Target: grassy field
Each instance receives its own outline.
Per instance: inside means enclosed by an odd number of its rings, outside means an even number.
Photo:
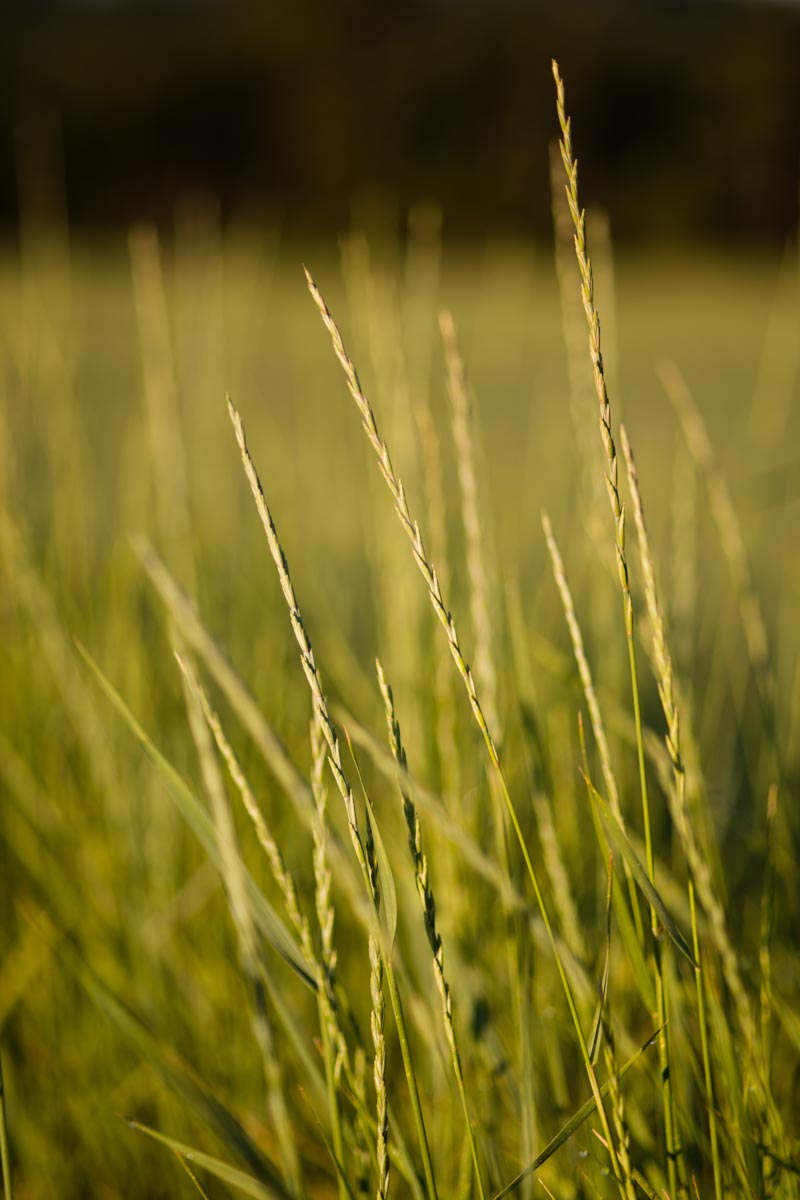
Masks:
[[[795,806],[800,748],[798,297],[796,259],[677,253],[612,257],[602,216],[588,216],[614,449],[603,445],[577,266],[563,218],[559,254],[524,244],[440,245],[435,214],[419,209],[403,243],[354,231],[340,245],[287,245],[271,227],[219,229],[199,208],[181,215],[173,239],[67,239],[63,231],[25,229],[0,264],[0,681],[0,1034],[11,1179],[17,1198],[206,1195],[492,1197],[513,1181],[521,1196],[797,1196],[798,976]],[[276,575],[224,399],[236,405],[292,577]],[[357,409],[301,270],[312,269],[374,410]],[[655,578],[644,568],[619,423],[624,420],[636,458]],[[564,566],[560,596],[541,520],[546,509]],[[392,687],[396,725],[388,725],[374,658]],[[572,644],[579,625],[585,652],[582,678]]]

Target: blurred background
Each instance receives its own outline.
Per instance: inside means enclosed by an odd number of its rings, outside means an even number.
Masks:
[[[199,192],[217,199],[224,219],[266,208],[279,212],[289,230],[337,232],[348,222],[354,197],[379,194],[402,207],[426,199],[443,209],[446,230],[470,236],[507,231],[548,238],[550,205],[545,149],[554,132],[550,58],[557,56],[567,81],[586,193],[612,213],[616,235],[626,241],[681,240],[777,244],[796,228],[800,127],[800,8],[795,4],[708,2],[704,0],[609,0],[604,3],[417,0],[395,5],[346,0],[335,3],[231,1],[38,0],[4,6],[0,67],[0,219],[10,231],[20,212],[34,215],[62,203],[75,226],[108,228],[145,218],[169,225],[179,197]]]

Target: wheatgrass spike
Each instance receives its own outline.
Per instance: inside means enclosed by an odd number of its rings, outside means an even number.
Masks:
[[[311,693],[315,711],[329,749],[328,763],[343,801],[352,843],[365,885],[365,889],[377,921],[377,898],[374,891],[364,843],[358,823],[353,792],[343,767],[338,735],[329,714],[328,704],[320,681],[313,650],[300,613],[285,557],[254,465],[248,450],[241,417],[228,397],[227,403],[245,472],[278,574],[280,586],[289,609],[291,625],[301,653],[301,662]],[[404,1015],[390,955],[381,943],[387,983],[392,1004],[418,1137],[429,1200],[437,1200],[437,1191],[418,1088],[411,1058]]]
[[[434,976],[441,1000],[444,1030],[464,1114],[468,1142],[480,1200],[485,1200],[486,1194],[475,1139],[453,1016],[451,991],[444,967],[444,949],[436,922],[436,907],[427,858],[423,848],[421,824],[412,795],[401,775],[398,780],[408,833],[408,844],[414,869],[415,884],[422,908],[424,925],[433,958]],[[390,746],[398,765],[405,770],[407,763],[392,693],[380,661],[376,660],[377,677],[385,708]]]
[[[591,263],[587,251],[585,231],[585,211],[580,208],[578,192],[578,166],[572,150],[570,118],[566,114],[564,86],[557,63],[553,59],[552,68],[556,86],[558,118],[561,131],[561,154],[567,178],[566,195],[575,231],[574,243],[580,278],[581,296],[589,333],[589,351],[599,409],[600,432],[607,463],[606,483],[614,524],[617,567],[622,596],[636,734],[639,775],[648,875],[653,884],[655,872],[637,671],[634,631],[634,616],[625,546],[625,513],[619,491],[619,468],[611,421],[611,407],[602,357],[600,323],[594,300],[594,281]],[[669,1067],[669,1049],[665,1033],[659,1040],[659,1049],[663,1096],[663,1114],[669,1194],[677,1196],[678,1180],[676,1165],[679,1155]],[[656,1016],[659,1027],[666,1029],[667,1005],[664,976],[657,939],[658,930],[655,909],[650,907],[653,967],[657,1006]]]
[[[232,780],[240,795],[245,809],[251,821],[258,840],[267,858],[271,872],[283,897],[288,916],[298,935],[300,945],[311,967],[315,959],[307,918],[301,913],[293,879],[285,864],[282,854],[244,774],[234,751],[223,730],[218,716],[211,704],[207,694],[188,660],[176,651],[176,660],[191,691],[199,704],[205,721]]]
[[[571,216],[562,185],[562,161],[558,144],[555,140],[550,143],[550,180],[556,273],[560,301],[562,330],[567,372],[567,395],[576,448],[581,462],[580,481],[584,489],[585,503],[581,505],[581,514],[586,523],[592,545],[598,545],[602,536],[600,511],[603,489],[601,481],[599,452],[594,435],[585,417],[593,397],[591,370],[585,360],[585,338],[581,301],[574,288],[574,233]]]
[[[507,784],[494,739],[487,723],[471,670],[463,654],[453,618],[444,601],[436,571],[427,557],[419,525],[412,519],[403,485],[395,474],[388,448],[379,433],[371,405],[362,390],[355,368],[346,352],[340,333],[308,269],[305,273],[309,289],[331,338],[335,353],[344,371],[348,387],[361,415],[363,428],[378,458],[381,472],[391,493],[399,520],[411,543],[414,559],[425,581],[432,606],[446,633],[451,654],[464,683],[472,712],[484,739],[538,904],[570,1012],[579,1046],[600,1117],[605,1126],[615,1180],[621,1185],[602,1098],[589,1055],[574,996],[565,969],[537,876]]]
[[[329,898],[330,872],[328,867],[326,876],[317,860],[317,845],[315,841],[315,879],[319,868],[325,895],[324,905],[323,958],[319,958],[314,946],[307,917],[302,913],[292,877],[287,869],[281,852],[270,829],[205,691],[191,667],[180,655],[176,655],[186,681],[199,702],[203,715],[231,778],[238,791],[282,896],[289,918],[297,933],[300,947],[317,987],[316,995],[325,1066],[334,1150],[341,1161],[343,1146],[338,1091],[342,1067],[347,1059],[346,1043],[338,1020],[334,981],[335,953],[332,949],[333,913]]]
[[[342,266],[348,305],[362,334],[365,352],[369,357],[376,390],[383,400],[396,454],[407,469],[417,472],[419,460],[407,358],[402,325],[401,300],[393,274],[378,254],[372,254],[369,238],[364,230],[353,229],[342,242]],[[387,535],[387,524],[392,518],[374,500],[365,510],[375,556],[376,612],[381,644],[387,646],[393,660],[401,664],[403,687],[414,695],[427,677],[427,667],[420,637],[424,615],[424,601],[415,589],[404,586],[405,563],[394,538]],[[412,746],[420,750],[427,742],[415,708],[413,726],[407,730]],[[394,243],[395,232],[387,227],[384,232],[388,247]],[[367,486],[374,490],[377,482],[371,477]]]
[[[150,545],[143,539],[135,539],[135,549],[150,580],[180,632],[208,669],[257,747],[271,773],[292,802],[301,820],[313,833],[316,818],[315,803],[311,789],[296,767],[280,738],[264,716],[259,705],[220,647],[202,623],[194,604],[176,581]],[[353,910],[364,925],[368,924],[369,918],[363,891],[350,858],[335,831],[329,829],[326,844],[339,881],[344,885]]]

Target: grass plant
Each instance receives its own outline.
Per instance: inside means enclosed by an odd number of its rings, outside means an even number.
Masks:
[[[791,802],[800,774],[798,635],[800,512],[785,467],[800,429],[795,349],[777,343],[798,318],[787,250],[775,291],[767,267],[702,264],[612,259],[608,218],[584,215],[563,82],[554,64],[563,196],[555,195],[556,280],[524,246],[489,247],[479,262],[441,240],[441,217],[431,206],[414,209],[402,240],[351,229],[336,255],[311,246],[327,294],[271,253],[257,270],[244,232],[184,221],[172,244],[141,228],[103,264],[79,244],[17,264],[0,256],[0,366],[9,401],[0,411],[0,1169],[4,1197],[245,1195],[276,1200],[613,1198],[798,1200],[798,1068],[796,824]],[[748,380],[781,386],[760,432]],[[672,406],[649,400],[665,344],[680,365],[659,368]],[[223,375],[248,412],[249,443],[238,408],[218,395]],[[607,365],[599,326],[607,300],[615,334]],[[589,242],[595,234],[603,266],[597,296]],[[341,403],[342,373],[363,429]],[[773,294],[762,353],[757,321]],[[231,425],[247,486],[232,468]],[[618,424],[618,386],[625,390],[627,429]]]

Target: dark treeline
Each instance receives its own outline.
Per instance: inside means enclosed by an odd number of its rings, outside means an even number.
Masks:
[[[65,199],[70,221],[80,225],[114,225],[145,217],[168,223],[180,196],[197,191],[218,196],[224,216],[263,207],[277,209],[290,228],[334,230],[347,223],[353,197],[370,191],[393,197],[401,207],[421,198],[441,204],[448,229],[465,235],[503,228],[545,234],[549,226],[548,145],[556,130],[550,56],[561,60],[584,180],[583,193],[610,209],[617,238],[780,240],[796,228],[800,139],[800,15],[796,9],[698,2],[508,3],[503,0],[404,0],[396,5],[367,0],[187,3],[7,5],[0,47],[0,222],[13,226],[20,214],[35,217]]]

